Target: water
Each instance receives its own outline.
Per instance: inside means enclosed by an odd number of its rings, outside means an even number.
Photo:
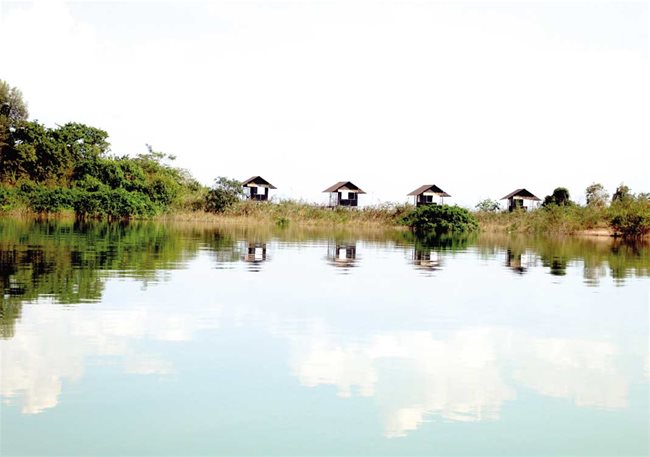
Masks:
[[[148,224],[115,225],[0,221],[0,282],[3,287],[0,327],[1,382],[0,453],[4,455],[645,455],[649,454],[649,326],[650,248],[603,240],[508,238],[487,236],[426,246],[399,232],[359,232]]]

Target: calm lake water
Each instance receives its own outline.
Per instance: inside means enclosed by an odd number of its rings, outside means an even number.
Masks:
[[[650,248],[602,240],[483,237],[433,244],[415,243],[408,234],[203,226],[197,225],[32,223],[0,220],[0,283],[3,287],[0,326],[1,384],[0,453],[4,455],[649,455],[650,359],[649,350]]]

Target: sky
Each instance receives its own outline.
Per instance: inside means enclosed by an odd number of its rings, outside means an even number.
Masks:
[[[650,190],[650,75],[648,2],[549,2],[309,1],[166,1],[67,2],[52,0],[0,2],[0,78],[21,89],[29,106],[30,116],[51,127],[69,122],[82,122],[108,131],[113,155],[146,153],[146,144],[177,157],[175,164],[186,169],[207,186],[219,175],[241,180],[259,174],[276,186],[275,197],[324,202],[323,188],[348,179],[367,192],[361,203],[406,202],[408,193],[423,184],[435,184],[453,196],[447,202],[471,207],[484,198],[498,199],[522,186],[542,198],[559,186],[568,187],[574,200],[584,203],[584,189],[593,182],[601,182],[611,194],[622,181],[637,192]]]

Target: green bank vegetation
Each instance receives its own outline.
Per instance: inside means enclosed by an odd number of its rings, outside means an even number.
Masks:
[[[587,187],[587,204],[582,206],[572,202],[567,188],[559,188],[545,198],[541,209],[533,211],[502,212],[498,202],[490,200],[481,201],[472,213],[456,206],[439,205],[416,208],[411,204],[389,203],[355,209],[327,207],[299,201],[257,202],[244,200],[240,182],[224,177],[217,178],[212,187],[203,186],[186,170],[173,166],[175,157],[156,151],[148,144],[146,151],[132,156],[111,154],[108,133],[101,129],[78,123],[69,123],[50,128],[28,118],[28,109],[20,91],[0,79],[0,214],[6,214],[44,217],[65,215],[84,220],[97,219],[120,220],[136,218],[163,218],[214,221],[230,220],[236,222],[248,221],[285,227],[292,225],[350,225],[410,227],[416,232],[434,234],[472,232],[480,226],[481,230],[557,234],[572,234],[589,230],[599,230],[629,238],[645,237],[650,231],[650,200],[648,194],[634,194],[624,185],[619,186],[611,199],[600,183]]]
[[[11,87],[4,81],[0,81],[0,211],[28,211],[38,214],[72,212],[82,218],[122,219],[135,216],[152,216],[176,209],[203,209],[206,190],[186,171],[170,165],[174,158],[147,147],[147,151],[133,157],[112,155],[109,148],[108,135],[104,130],[78,123],[67,123],[50,129],[36,121],[27,120],[28,112],[19,90]]]
[[[476,216],[483,231],[494,232],[505,232],[560,235],[581,233],[610,234],[626,238],[642,238],[650,234],[650,194],[646,193],[633,194],[627,185],[621,184],[610,198],[602,185],[595,183],[586,188],[586,205],[579,205],[571,200],[568,190],[564,188],[556,188],[552,195],[546,196],[540,209],[529,211],[518,210],[511,212],[501,211],[497,202],[487,200],[479,203],[476,207]]]

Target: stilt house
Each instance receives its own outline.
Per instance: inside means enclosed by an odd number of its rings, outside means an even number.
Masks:
[[[526,210],[533,209],[538,205],[535,203],[542,200],[524,188],[516,190],[505,196],[501,200],[508,200],[507,209],[511,212],[517,209]]]
[[[341,181],[329,187],[322,192],[329,193],[329,206],[334,207],[339,206],[354,207],[358,207],[358,194],[365,194],[365,192],[351,182],[349,181]]]
[[[419,206],[431,204],[435,204],[439,201],[440,205],[444,203],[444,197],[452,197],[437,186],[432,184],[432,185],[426,184],[428,185],[423,185],[408,194],[408,196],[414,196],[416,206]]]
[[[269,189],[276,189],[276,187],[271,184],[260,176],[253,176],[242,183],[243,188],[247,199],[259,201],[267,201],[269,198]]]

